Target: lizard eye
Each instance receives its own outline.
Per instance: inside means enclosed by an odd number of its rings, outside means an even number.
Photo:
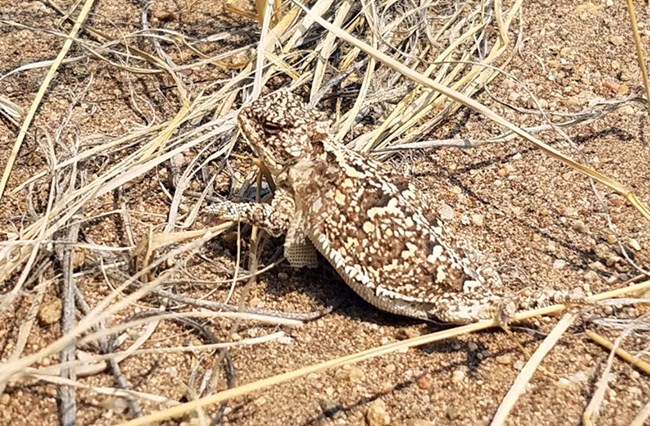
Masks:
[[[264,132],[268,135],[273,135],[278,134],[281,130],[281,126],[275,123],[270,122],[266,122],[262,125]]]

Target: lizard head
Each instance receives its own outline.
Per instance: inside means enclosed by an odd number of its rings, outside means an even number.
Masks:
[[[272,174],[276,175],[289,166],[308,156],[313,152],[316,143],[328,137],[330,123],[322,113],[304,103],[298,96],[285,90],[279,90],[257,100],[241,110],[238,116],[239,125],[248,142],[256,154]]]

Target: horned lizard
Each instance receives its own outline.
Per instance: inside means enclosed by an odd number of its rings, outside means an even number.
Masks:
[[[482,319],[503,319],[528,302],[514,297],[500,297],[492,294],[486,281],[499,285],[499,277],[491,270],[472,263],[466,252],[445,230],[440,220],[429,215],[420,195],[411,183],[393,176],[385,165],[338,143],[331,137],[330,122],[324,114],[304,104],[299,97],[282,89],[262,98],[242,109],[238,116],[239,126],[257,156],[273,177],[276,187],[272,203],[237,203],[228,201],[208,207],[207,211],[225,220],[243,221],[260,226],[273,236],[286,235],[284,253],[291,265],[297,267],[316,265],[315,247],[358,295],[379,309],[404,316],[453,323],[467,323]]]

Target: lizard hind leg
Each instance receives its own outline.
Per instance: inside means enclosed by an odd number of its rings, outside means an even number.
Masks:
[[[205,211],[209,214],[216,216],[222,220],[237,221],[245,222],[263,229],[272,236],[277,237],[288,232],[295,215],[295,203],[291,195],[282,189],[278,189],[275,194],[271,204],[250,202],[240,202],[224,201],[207,207]]]

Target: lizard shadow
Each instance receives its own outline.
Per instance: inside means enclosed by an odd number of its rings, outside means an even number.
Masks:
[[[457,327],[457,324],[423,320],[390,313],[379,309],[355,293],[338,275],[325,259],[319,256],[320,264],[317,269],[309,269],[305,268],[294,270],[291,280],[287,280],[281,284],[275,283],[269,283],[266,292],[280,298],[291,292],[296,292],[306,294],[317,304],[324,308],[331,307],[333,312],[350,320],[375,324],[379,326],[394,327],[398,329],[422,324],[426,324],[426,333],[432,333]],[[457,350],[431,343],[417,348],[427,352],[443,352],[440,348],[445,348],[444,352],[456,352]],[[498,333],[498,329],[487,329],[481,333]],[[445,339],[445,343],[458,341],[453,339]],[[477,357],[476,365],[480,364]],[[286,269],[291,269],[287,264]]]
[[[308,296],[319,310],[329,310],[352,321],[368,322],[382,326],[410,326],[423,323],[422,320],[393,314],[380,310],[355,293],[344,281],[327,261],[319,254],[319,267],[312,269],[305,268],[293,269],[286,263],[281,264],[278,269],[274,269],[275,274],[286,273],[290,278],[283,280],[275,278],[268,280],[266,292],[274,297],[281,299],[294,292]],[[441,329],[447,328],[447,325],[430,323],[434,327]]]
[[[276,278],[270,279],[265,291],[272,296],[281,299],[294,292],[308,296],[317,310],[330,310],[353,321],[362,321],[375,323],[379,325],[400,324],[406,325],[419,322],[417,320],[393,315],[381,311],[364,300],[348,287],[326,260],[319,255],[319,268],[310,269],[306,268],[293,269],[285,262],[275,270],[275,274],[284,273],[290,277],[284,280]],[[390,320],[381,317],[390,315]]]

